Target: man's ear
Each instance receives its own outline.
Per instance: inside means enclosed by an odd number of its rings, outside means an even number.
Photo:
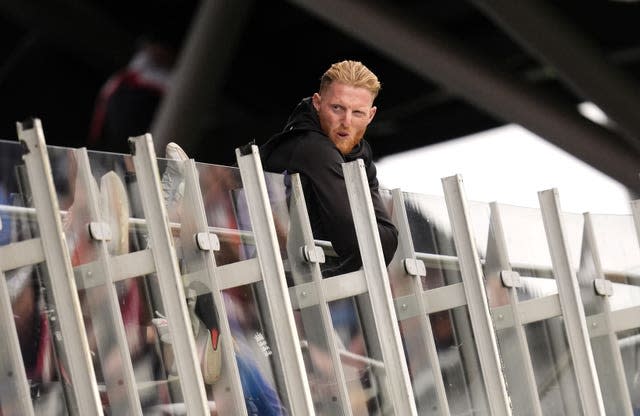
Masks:
[[[317,112],[318,110],[319,112],[321,100],[321,95],[320,97],[319,93],[314,93],[314,94],[312,97],[312,103]]]
[[[377,107],[376,106],[372,106],[369,112],[369,124],[372,121],[377,111]]]

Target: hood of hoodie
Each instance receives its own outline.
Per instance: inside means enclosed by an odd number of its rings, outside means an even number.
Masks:
[[[323,136],[326,140],[330,140],[328,136],[322,130],[316,109],[313,106],[311,97],[306,97],[295,108],[289,117],[283,130],[270,138],[267,142],[260,147],[260,153],[263,161],[267,161],[273,156],[275,151],[282,152],[288,146],[293,144],[295,138],[304,133],[315,133]],[[364,159],[366,163],[371,160],[371,149],[363,138],[347,155],[343,155],[345,161],[352,161],[359,158]]]

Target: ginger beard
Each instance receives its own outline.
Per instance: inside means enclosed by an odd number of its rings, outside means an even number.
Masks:
[[[330,131],[329,137],[334,144],[343,155],[347,155],[362,139],[366,130],[366,127],[356,130],[352,128],[344,130],[343,129]]]
[[[334,81],[325,88],[321,95],[317,92],[313,97],[313,104],[318,114],[321,128],[342,154],[346,155],[361,141],[368,125],[372,120],[377,108],[372,106],[374,97],[372,93],[365,88],[352,86],[339,82]]]

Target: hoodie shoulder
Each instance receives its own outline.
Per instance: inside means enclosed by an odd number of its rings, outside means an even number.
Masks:
[[[366,163],[364,164],[368,164],[372,161],[373,155],[372,150],[368,142],[363,138],[351,151],[351,152],[344,157],[348,161],[352,161],[357,159],[361,159]]]
[[[288,119],[282,132],[285,133],[294,130],[310,130],[322,132],[317,113],[312,103],[311,97],[308,97],[301,100],[293,110]]]
[[[302,163],[316,165],[319,163],[340,163],[344,162],[344,158],[339,151],[326,135],[315,132],[306,132],[306,134],[299,136],[293,156]]]

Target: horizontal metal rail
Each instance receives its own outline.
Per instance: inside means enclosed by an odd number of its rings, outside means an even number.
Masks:
[[[457,256],[420,252],[416,252],[416,259],[424,261],[427,267],[433,267],[443,269],[459,270],[459,260]],[[240,230],[221,227],[210,227],[207,228],[209,232],[221,237],[240,237],[245,242],[250,243],[254,243],[252,231]],[[550,265],[543,265],[528,263],[511,263],[512,269],[524,269],[538,272],[553,275],[553,271]],[[0,204],[0,213],[17,214],[35,215],[35,208],[4,205]],[[626,271],[604,270],[605,277],[614,276],[618,279],[622,276],[630,278],[640,279],[640,273]],[[316,239],[314,241],[317,246],[323,249],[326,256],[337,257],[330,241]],[[142,227],[146,227],[146,219],[131,217],[128,224]],[[171,222],[169,224],[172,231],[178,232],[182,226],[179,223]],[[61,218],[65,218],[70,212],[65,210],[60,210]],[[115,280],[120,280],[132,276],[129,274],[124,274]],[[485,258],[480,258],[481,263],[484,264]],[[524,277],[536,278],[534,276],[521,276]],[[90,265],[85,265],[85,267],[90,267]]]
[[[457,270],[459,267],[459,261],[457,256],[420,252],[416,252],[416,258],[424,261],[426,266],[431,267],[435,267],[448,269],[453,268]],[[241,237],[246,243],[254,243],[252,231],[232,229],[223,227],[215,227],[209,226],[207,231],[222,237]],[[526,269],[549,274],[553,273],[551,265],[544,265],[528,263],[511,263],[512,268],[517,269]],[[35,208],[4,205],[0,204],[0,213],[35,215]],[[337,255],[330,241],[315,239],[315,244],[324,250],[326,256],[336,257]],[[604,270],[605,277],[610,275],[618,277],[622,276],[640,279],[640,273],[636,273],[627,271]],[[146,227],[146,219],[131,217],[128,224],[142,227]],[[169,224],[172,231],[179,231],[181,227],[180,223],[170,222]],[[60,210],[62,220],[70,213],[65,210]],[[484,264],[484,258],[481,258],[481,263]]]
[[[253,232],[244,230],[240,230],[221,227],[213,227],[209,226],[208,231],[217,235],[224,236],[238,236],[249,242],[253,242]],[[0,213],[30,215],[35,216],[36,212],[35,208],[6,205],[0,204]],[[315,240],[316,245],[324,250],[326,255],[337,256],[330,241],[322,240]],[[144,227],[146,227],[147,223],[145,219],[141,218],[129,217],[129,225]],[[179,231],[181,228],[181,224],[174,222],[169,222],[169,225],[172,231]],[[60,215],[63,220],[69,215],[69,211],[65,210],[60,210]]]

